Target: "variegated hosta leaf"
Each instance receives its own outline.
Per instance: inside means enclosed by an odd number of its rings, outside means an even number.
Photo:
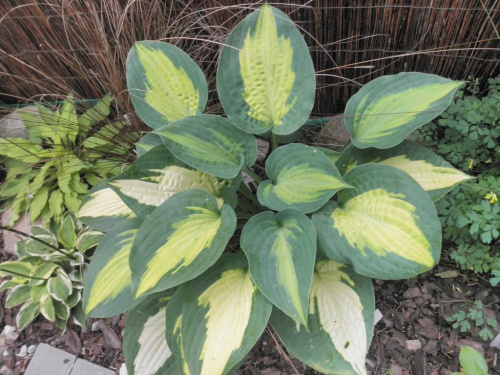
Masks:
[[[294,208],[304,213],[310,213],[315,211],[325,204],[339,189],[351,187],[343,181],[336,167],[325,154],[315,148],[301,144],[291,144],[277,148],[266,161],[266,172],[271,181],[265,181],[259,185],[257,195],[260,203],[274,210],[281,210],[287,208]]]
[[[407,140],[392,148],[383,150],[374,148],[364,149],[358,149],[350,144],[343,150],[336,164],[340,172],[344,174],[356,166],[368,163],[378,163],[395,167],[405,172],[418,182],[421,187],[426,191],[435,202],[449,191],[453,186],[459,183],[472,178],[472,177],[456,169],[442,158],[427,148]]]
[[[373,333],[374,323],[374,293],[371,279],[355,274],[350,267],[331,261],[320,261],[316,266],[312,285],[307,329],[297,323],[275,308],[271,317],[271,323],[289,352],[307,365],[324,374],[355,374],[362,375],[367,374],[365,367],[365,357],[369,347]]]
[[[327,148],[321,147],[316,147],[316,149],[320,151],[326,155],[330,160],[332,163],[336,163],[340,156],[340,153],[336,151]],[[339,171],[342,173],[340,170]]]
[[[316,254],[316,230],[309,218],[295,209],[285,209],[277,214],[270,212],[264,212],[255,216],[247,222],[242,231],[240,245],[248,258],[252,279],[264,295],[275,305],[295,320],[306,326],[307,319],[309,295]]]
[[[318,248],[332,259],[344,263],[351,263],[356,272],[373,278],[384,279],[399,279],[413,277],[435,266],[439,259],[441,248],[441,226],[433,203],[429,196],[410,176],[396,168],[379,164],[366,164],[354,168],[344,176],[345,181],[356,188],[339,192],[339,204],[330,202],[314,214],[312,218],[318,232]]]
[[[179,286],[169,302],[166,312],[168,317],[166,324],[166,337],[168,345],[177,364],[177,370],[180,375],[190,375],[183,348],[181,331],[182,327],[182,311],[184,298],[189,288],[190,283],[186,283]]]
[[[150,132],[143,136],[139,141],[135,143],[136,147],[137,158],[142,156],[155,147],[159,145],[163,145],[163,142],[160,136],[154,133]]]
[[[129,221],[138,217],[125,203],[115,191],[105,185],[105,183],[101,183],[90,190],[83,202],[81,207],[78,212],[77,217],[83,223],[95,229],[105,232],[112,230],[115,226],[125,221]]]
[[[127,85],[134,108],[139,116],[146,124],[155,129],[182,118],[203,112],[206,105],[208,92],[206,80],[200,68],[189,56],[180,49],[170,44],[157,41],[142,41],[136,43],[129,52],[127,59]]]
[[[138,159],[124,172],[107,183],[139,217],[144,218],[166,200],[176,193],[190,189],[198,189],[206,191],[222,202],[218,181],[216,177],[191,168],[173,156],[163,144],[156,147]]]
[[[352,143],[359,148],[375,147],[383,149],[392,147],[403,141],[411,132],[440,115],[448,106],[457,90],[464,82],[453,81],[435,75],[412,72],[379,77],[367,84],[355,95],[348,102],[344,114],[346,128],[352,136]]]
[[[283,135],[292,133],[305,123],[311,112],[314,103],[315,91],[315,73],[311,57],[303,37],[292,21],[282,12],[268,5],[264,5],[244,19],[231,33],[221,54],[217,74],[217,87],[220,100],[225,112],[236,126],[248,133],[261,134],[270,130],[276,134]]]
[[[244,357],[253,346],[260,336],[268,322],[272,305],[253,284],[244,257],[232,254],[223,257],[217,264],[202,275],[191,282],[189,289],[183,300],[181,333],[183,352],[191,374],[212,375],[220,375],[229,373]]]
[[[219,258],[236,227],[236,217],[234,211],[227,205],[223,205],[219,210],[218,203],[214,197],[202,190],[187,190],[173,196],[153,211],[144,221],[140,228],[132,247],[130,258],[130,265],[132,272],[132,281],[135,298],[148,294],[168,289],[192,279],[200,274],[213,264]]]
[[[161,135],[165,144],[174,155],[189,165],[204,172],[223,178],[234,178],[240,171],[243,165],[250,167],[255,163],[257,156],[257,143],[255,137],[234,127],[230,121],[219,116],[211,115],[198,115],[182,119],[155,131],[155,133]]]
[[[167,319],[166,310],[167,306],[174,289],[150,295],[143,301],[128,312],[125,325],[123,344],[123,352],[128,372],[129,375],[145,375],[178,374],[177,370],[175,360],[167,343],[166,336],[166,325]]]
[[[104,237],[96,249],[88,268],[85,278],[85,284],[83,298],[83,306],[86,315],[94,317],[109,317],[126,311],[134,305],[134,300],[131,287],[131,273],[129,265],[129,257],[132,244],[142,221],[136,219],[135,220],[123,223],[117,226]]]

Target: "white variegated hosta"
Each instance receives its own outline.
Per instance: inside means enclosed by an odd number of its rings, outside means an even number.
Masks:
[[[154,130],[137,142],[138,159],[122,174],[95,187],[84,202],[78,217],[91,226],[109,232],[96,250],[87,273],[83,301],[88,316],[103,317],[129,311],[125,331],[124,354],[130,375],[177,374],[223,375],[234,372],[270,321],[290,353],[315,369],[326,374],[366,374],[364,360],[373,334],[374,296],[370,278],[393,279],[412,277],[433,268],[439,260],[441,245],[440,223],[433,203],[455,185],[469,178],[423,147],[404,140],[410,132],[442,113],[461,83],[428,74],[406,73],[379,78],[361,88],[346,106],[346,127],[354,138],[340,154],[329,150],[300,144],[276,145],[298,130],[310,116],[315,94],[314,68],[302,34],[284,13],[266,4],[248,16],[233,30],[222,49],[217,74],[217,91],[227,118],[203,112],[208,98],[207,84],[199,67],[181,49],[166,43],[149,41],[137,42],[128,55],[127,80],[134,108],[141,119]],[[257,135],[270,137],[273,149],[263,166],[257,166]],[[241,183],[243,172],[254,177],[258,186],[256,193]],[[41,307],[37,304],[23,314],[28,317]],[[51,315],[50,305],[45,305],[42,313]],[[25,298],[20,287],[19,298]]]

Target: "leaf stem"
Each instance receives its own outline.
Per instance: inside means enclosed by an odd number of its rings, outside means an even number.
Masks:
[[[39,242],[45,245],[62,254],[69,258],[72,258],[70,254],[54,246],[49,243],[42,240],[36,237],[26,233],[10,228],[2,226],[0,226],[0,229],[12,232],[29,238]]]
[[[266,209],[262,206],[261,206],[257,198],[243,182],[239,187],[238,192],[251,201],[262,211],[263,211]]]
[[[271,131],[270,132],[270,138],[272,150],[276,150],[274,149],[278,148],[278,142],[276,134]]]
[[[262,181],[262,179],[250,168],[245,165],[243,165],[242,168],[242,172],[246,173],[247,174],[254,179],[254,181],[258,183],[259,185]]]
[[[240,219],[250,219],[255,216],[254,214],[244,213],[237,212],[236,215],[237,218]]]
[[[238,203],[238,207],[240,207],[255,214],[262,212],[262,210],[254,204],[252,203],[254,202],[249,202],[241,200],[239,200]]]

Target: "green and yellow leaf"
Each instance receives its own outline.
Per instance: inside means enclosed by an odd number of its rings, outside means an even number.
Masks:
[[[77,216],[80,221],[89,226],[105,232],[110,230],[121,222],[134,219],[138,216],[126,205],[117,193],[103,183],[93,188],[83,202]]]
[[[131,288],[131,273],[129,265],[129,260],[131,248],[142,221],[135,220],[123,223],[117,226],[102,239],[95,251],[86,273],[83,300],[84,311],[87,316],[98,317],[109,317],[126,311],[134,305],[134,300]]]
[[[286,208],[294,208],[306,214],[321,208],[339,189],[351,187],[344,182],[336,167],[325,154],[313,147],[300,144],[291,144],[277,148],[266,161],[266,172],[271,181],[265,181],[258,186],[257,196],[260,203],[274,210],[282,210]]]
[[[344,176],[346,182],[352,185],[355,189],[342,191],[339,195],[339,204],[330,202],[313,215],[313,221],[318,231],[318,247],[331,259],[344,263],[351,263],[356,272],[370,277],[382,279],[398,279],[412,277],[433,267],[439,259],[441,244],[441,226],[433,202],[421,187],[407,174],[395,168],[378,164],[366,164],[354,168]]]
[[[17,330],[20,331],[24,330],[30,323],[34,321],[39,314],[40,310],[40,306],[38,302],[33,302],[31,303],[27,303],[22,306],[19,312],[16,317],[16,322]]]
[[[264,212],[255,216],[246,223],[241,235],[240,245],[248,258],[252,279],[263,294],[276,306],[285,312],[288,316],[306,326],[307,320],[309,295],[316,254],[316,230],[309,218],[295,209],[285,209],[277,214],[270,212]]]
[[[226,114],[231,118],[236,126],[248,133],[261,134],[270,130],[277,134],[284,135],[292,133],[305,123],[310,114],[314,103],[315,87],[315,75],[311,57],[302,35],[289,18],[282,12],[268,5],[264,5],[244,19],[230,34],[222,51],[217,73],[217,87],[220,99]]]
[[[418,144],[406,140],[397,146],[387,149],[382,150],[373,148],[363,149],[358,149],[350,144],[343,150],[336,164],[340,172],[344,174],[355,166],[370,163],[378,163],[388,165],[399,169],[410,175],[431,197],[435,201],[439,199],[457,184],[472,178],[472,177],[456,169],[442,158],[430,150]]]
[[[206,81],[202,71],[190,57],[179,48],[167,43],[156,41],[143,41],[135,43],[128,55],[127,62],[127,84],[132,102],[137,113],[146,124],[155,129],[177,120],[203,112],[207,102],[208,90]]]
[[[411,132],[430,121],[439,115],[448,107],[456,90],[464,83],[460,81],[452,81],[435,75],[412,72],[380,77],[367,84],[355,95],[348,102],[344,114],[346,128],[352,136],[352,143],[359,148],[374,147],[384,149],[392,147],[402,142]]]
[[[191,374],[212,375],[220,375],[229,373],[244,357],[259,338],[268,321],[272,305],[259,291],[253,284],[244,258],[237,255],[229,255],[223,257],[216,265],[201,276],[191,282],[189,290],[183,299],[181,335],[184,354]]]
[[[352,374],[363,375],[367,374],[365,367],[365,357],[369,347],[373,333],[374,319],[374,294],[371,279],[355,274],[351,268],[333,261],[321,261],[317,263],[312,285],[309,307],[308,328],[301,326],[280,311],[275,309],[271,317],[271,323],[290,353],[319,372],[326,374]]]
[[[123,346],[123,352],[128,372],[131,375],[178,374],[174,357],[167,343],[166,334],[167,315],[166,312],[167,305],[173,293],[173,289],[168,291],[154,294],[149,296],[142,302],[127,313],[124,335]]]
[[[172,153],[185,163],[195,168],[218,177],[231,179],[237,176],[243,165],[250,167],[255,163],[257,156],[257,143],[255,137],[234,127],[230,121],[219,116],[211,115],[199,115],[181,119],[154,132],[161,136],[165,144]]]
[[[188,190],[174,195],[153,211],[144,221],[140,228],[131,250],[130,265],[132,272],[132,281],[135,298],[148,294],[168,289],[185,282],[199,275],[214,263],[220,256],[236,227],[236,218],[234,212],[229,206],[225,205],[219,208],[217,200],[204,190]]]

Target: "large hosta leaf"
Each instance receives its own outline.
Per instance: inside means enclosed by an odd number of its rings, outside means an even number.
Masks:
[[[260,134],[270,130],[277,134],[283,135],[292,133],[305,123],[309,116],[314,103],[315,89],[315,73],[309,51],[303,37],[292,21],[282,12],[268,5],[265,5],[248,16],[232,31],[221,54],[217,74],[217,86],[219,97],[226,114],[232,119],[237,127],[249,133]]]
[[[275,305],[281,309],[289,316],[305,325],[307,324],[307,316],[309,295],[316,254],[316,231],[314,226],[307,216],[294,209],[285,209],[277,214],[270,212],[264,212],[253,217],[245,226],[242,232],[240,244],[248,259],[252,278],[263,294]]]
[[[257,143],[255,137],[234,127],[230,121],[219,116],[211,115],[199,115],[185,118],[155,131],[155,133],[162,136],[165,144],[174,155],[189,165],[204,172],[223,178],[233,178],[237,176],[243,165],[250,167],[255,163],[257,156]]]
[[[257,193],[260,203],[275,210],[281,210],[287,208],[295,208],[303,213],[314,212],[326,203],[340,188],[351,187],[343,181],[336,167],[325,154],[314,147],[298,144],[291,144],[277,148],[266,161],[266,172],[271,181],[265,181],[259,185]]]
[[[198,189],[207,191],[222,202],[218,181],[216,177],[191,168],[171,154],[163,144],[154,148],[138,159],[124,172],[107,183],[137,215],[143,218],[149,214],[158,206],[176,193],[190,189]]]
[[[137,113],[146,124],[155,129],[175,120],[201,113],[206,106],[208,91],[206,81],[202,71],[188,55],[178,48],[167,43],[156,41],[142,41],[136,43],[129,52],[127,59],[127,84],[132,102]]]
[[[446,79],[435,75],[414,72],[380,77],[368,83],[355,95],[348,102],[344,114],[346,127],[351,135],[353,144],[359,148],[375,147],[385,149],[396,145],[403,141],[408,134],[441,114],[449,105],[455,92],[463,83]]]
[[[220,256],[236,227],[236,217],[233,210],[225,204],[219,209],[217,200],[206,192],[201,190],[188,190],[175,195],[163,203],[146,218],[140,228],[133,245],[130,258],[130,265],[132,272],[133,288],[136,299],[142,295],[165,290],[185,282],[199,275],[214,263]]]
[[[129,257],[133,242],[141,224],[140,220],[137,219],[120,224],[111,231],[102,239],[93,256],[85,276],[85,285],[83,297],[83,303],[85,314],[94,317],[109,317],[126,311],[134,305],[134,299],[131,287],[131,273],[129,265]]]
[[[149,296],[142,302],[129,311],[126,319],[123,343],[123,352],[128,372],[129,375],[146,375],[177,374],[175,359],[167,343],[166,336],[166,324],[167,320],[166,309],[169,301],[174,290],[170,290],[153,294]]]
[[[189,288],[190,283],[185,283],[176,288],[176,292],[168,304],[166,313],[168,317],[166,327],[166,336],[169,347],[177,363],[177,369],[180,375],[190,375],[189,369],[185,357],[182,342],[182,336],[181,332],[182,328],[182,311],[184,298]]]
[[[377,164],[366,164],[354,168],[344,176],[346,182],[356,187],[339,192],[339,204],[330,202],[313,215],[312,219],[318,231],[318,248],[332,259],[344,263],[351,263],[356,272],[371,277],[381,279],[398,279],[412,277],[430,269],[438,262],[441,248],[441,226],[433,202],[425,191],[407,174],[393,167]]]
[[[342,174],[344,174],[354,167],[358,165],[369,163],[379,163],[395,167],[405,172],[417,181],[420,185],[431,197],[435,202],[445,194],[455,185],[472,177],[456,169],[442,158],[430,150],[418,144],[406,140],[402,143],[389,149],[378,149],[374,148],[362,149],[358,149],[351,144],[344,149],[336,163],[337,167]]]
[[[88,226],[99,230],[105,232],[109,231],[119,224],[136,218],[137,216],[120,197],[120,196],[103,182],[89,191],[80,208],[77,215],[78,219]]]
[[[135,143],[136,147],[137,158],[138,157],[140,157],[155,147],[163,144],[163,142],[160,136],[154,133],[150,132],[143,136],[140,140]]]
[[[217,264],[202,275],[191,282],[189,289],[183,300],[181,333],[183,351],[191,374],[212,375],[220,375],[229,373],[244,357],[259,338],[267,323],[271,312],[271,304],[259,291],[252,282],[245,259],[238,255],[231,254],[223,257]]]
[[[320,261],[316,266],[312,285],[307,329],[297,323],[275,308],[271,317],[271,323],[288,350],[291,354],[321,373],[330,374],[354,374],[363,375],[367,373],[365,367],[365,357],[369,347],[373,333],[374,321],[374,294],[371,279],[355,274],[351,268],[333,261]]]

